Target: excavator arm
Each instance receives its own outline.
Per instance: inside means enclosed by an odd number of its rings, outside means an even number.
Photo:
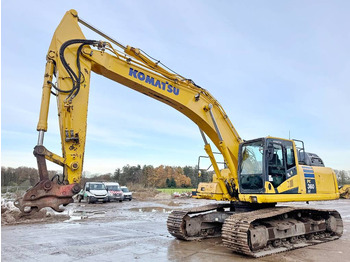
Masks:
[[[56,30],[52,39],[47,56],[40,113],[37,129],[39,133],[38,142],[34,150],[34,154],[37,160],[40,179],[39,183],[27,191],[23,198],[19,199],[14,203],[23,211],[28,213],[39,210],[44,207],[51,207],[57,211],[61,211],[60,205],[65,205],[73,201],[72,196],[80,191],[79,183],[82,175],[85,148],[88,104],[91,72],[94,72],[164,103],[172,107],[185,115],[198,125],[205,143],[205,150],[209,155],[214,167],[217,167],[211,148],[205,137],[204,133],[208,136],[222,154],[230,173],[229,179],[222,177],[218,168],[214,168],[225,199],[230,199],[234,197],[233,192],[238,190],[237,167],[239,146],[241,139],[233,126],[224,110],[215,98],[206,90],[198,86],[192,81],[168,70],[139,49],[122,45],[79,18],[76,10],[70,10],[65,15]],[[53,153],[44,147],[44,134],[47,130],[47,122],[51,94],[57,97],[57,101],[62,150],[62,156]],[[46,159],[63,167],[63,178],[56,181],[49,178],[46,165]],[[86,40],[79,26],[79,22],[98,33],[109,41]],[[118,47],[112,46],[111,41]]]

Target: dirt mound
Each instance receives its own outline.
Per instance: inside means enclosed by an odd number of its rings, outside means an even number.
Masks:
[[[153,198],[157,195],[157,192],[151,191],[147,192],[147,191],[143,192],[133,192],[133,198],[139,200],[145,200]]]
[[[180,203],[174,202],[175,201],[170,201],[170,202],[166,204],[169,206],[180,206]]]
[[[133,198],[139,200],[148,200],[153,198],[160,192],[153,187],[148,187],[141,184],[138,184],[130,183],[128,184],[127,185],[128,189],[133,193]]]
[[[45,209],[43,209],[38,212],[28,215],[23,215],[20,211],[19,209],[14,206],[12,201],[2,201],[1,206],[1,225],[25,224],[27,223],[50,222],[60,221],[65,220],[69,218],[69,216],[65,214],[59,214],[53,211],[49,211]]]
[[[157,194],[154,198],[156,199],[167,200],[172,198],[173,197],[169,194],[165,193],[161,193]]]
[[[4,225],[11,224],[15,224],[23,222],[26,220],[41,219],[45,218],[46,216],[46,211],[42,210],[30,216],[23,216],[20,211],[20,210],[16,208],[13,204],[13,202],[6,202],[1,204],[1,224]]]

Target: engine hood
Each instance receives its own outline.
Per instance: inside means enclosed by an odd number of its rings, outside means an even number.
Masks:
[[[90,193],[97,196],[103,196],[107,195],[107,191],[105,190],[90,190]]]

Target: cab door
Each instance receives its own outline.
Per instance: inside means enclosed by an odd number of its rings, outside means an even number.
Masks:
[[[281,141],[272,140],[268,140],[267,150],[266,165],[266,166],[268,181],[276,188],[286,180],[286,167],[285,152],[284,147]]]
[[[268,139],[267,142],[266,167],[267,176],[267,180],[272,184],[276,191],[276,193],[284,193],[294,187],[294,183],[290,180],[291,183],[282,184],[287,180],[297,174],[296,163],[294,151],[293,142],[291,141],[272,139]],[[289,193],[298,193],[294,190]]]

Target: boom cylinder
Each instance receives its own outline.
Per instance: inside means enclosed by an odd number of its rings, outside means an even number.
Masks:
[[[213,114],[212,109],[213,108],[212,104],[209,104],[209,112],[213,122],[214,127],[218,135],[220,142],[224,140],[223,139],[219,129],[217,123]]]
[[[237,172],[235,168],[235,166],[233,162],[229,152],[226,144],[222,137],[221,133],[217,124],[216,120],[212,111],[213,106],[211,105],[213,104],[209,104],[209,113],[211,117],[213,124],[217,134],[220,141],[220,148],[225,160],[226,160],[226,164],[227,164],[230,171],[233,177],[234,182],[236,186],[237,188],[238,186]]]

